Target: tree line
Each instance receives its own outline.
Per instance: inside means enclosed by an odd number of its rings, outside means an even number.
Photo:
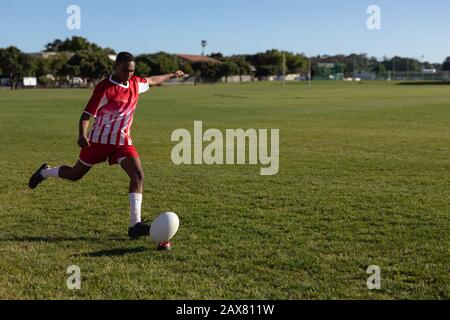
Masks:
[[[144,76],[168,73],[178,69],[196,77],[214,81],[220,78],[235,75],[252,75],[258,78],[287,74],[315,74],[323,64],[330,63],[336,65],[336,71],[350,77],[357,70],[379,74],[394,70],[398,72],[419,72],[424,69],[450,70],[450,57],[442,64],[432,64],[416,58],[395,57],[379,59],[363,54],[337,55],[323,55],[308,57],[301,53],[296,53],[272,49],[264,52],[252,54],[224,56],[220,53],[213,53],[208,56],[215,59],[221,63],[201,62],[190,62],[180,59],[175,55],[164,52],[137,55],[136,60],[136,73]],[[112,48],[104,48],[81,37],[76,36],[63,40],[58,39],[46,44],[41,55],[27,54],[15,47],[0,48],[0,77],[9,78],[11,86],[14,89],[23,77],[37,77],[39,84],[45,86],[51,85],[56,82],[60,84],[68,82],[75,77],[80,77],[91,83],[95,83],[110,73],[114,63],[108,56],[117,54]]]

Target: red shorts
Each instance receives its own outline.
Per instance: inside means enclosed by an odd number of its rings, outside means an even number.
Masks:
[[[90,142],[90,146],[81,149],[79,159],[84,165],[88,166],[92,166],[99,163],[104,162],[108,160],[109,165],[120,164],[121,161],[126,158],[139,158],[139,154],[133,145],[123,145],[119,146],[106,144],[102,144],[94,143]]]

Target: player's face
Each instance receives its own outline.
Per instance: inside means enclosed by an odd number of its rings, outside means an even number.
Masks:
[[[122,62],[118,64],[116,64],[115,71],[115,76],[122,82],[127,82],[133,75],[135,71],[135,63],[136,62],[133,61],[129,62]]]

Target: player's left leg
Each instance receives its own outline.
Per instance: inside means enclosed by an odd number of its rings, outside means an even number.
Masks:
[[[28,186],[32,189],[36,188],[41,182],[50,177],[60,178],[73,181],[77,181],[81,179],[91,168],[91,166],[87,166],[79,160],[78,160],[73,167],[65,166],[55,167],[51,168],[48,164],[43,164],[31,177],[29,181]]]
[[[144,173],[142,167],[141,162],[139,157],[128,157],[119,161],[121,166],[130,178],[129,191],[130,213],[130,223],[129,227],[128,232],[129,237],[133,239],[138,237],[143,236],[149,235],[150,226],[141,222],[141,213],[142,197],[144,182]]]

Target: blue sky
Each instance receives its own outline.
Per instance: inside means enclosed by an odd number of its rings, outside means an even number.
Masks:
[[[191,53],[196,54],[201,52],[200,41],[205,38],[208,42],[206,53],[221,52],[225,54],[242,53],[253,53],[275,48],[308,54],[366,53],[377,57],[399,55],[420,58],[423,54],[428,62],[442,62],[450,53],[450,0],[318,0],[314,1],[294,0],[173,0],[169,1],[139,0],[130,1],[102,0],[43,0],[37,1],[11,0],[0,0],[0,47],[14,45],[27,52],[41,51],[45,44],[57,38],[65,39],[74,35],[82,36],[102,46],[109,46],[117,51],[126,50],[136,54],[147,52],[165,51],[173,53]],[[382,30],[371,31],[366,28],[367,7],[374,4],[381,8]],[[76,3],[81,9],[81,30],[67,30],[66,25],[68,15],[65,8]]]

